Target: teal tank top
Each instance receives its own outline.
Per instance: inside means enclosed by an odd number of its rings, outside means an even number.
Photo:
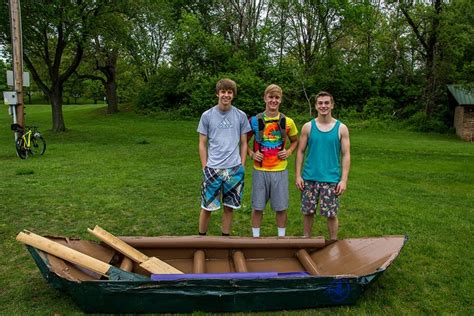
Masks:
[[[327,132],[321,131],[317,128],[314,118],[311,122],[311,130],[308,139],[303,172],[303,179],[308,180],[321,182],[336,183],[340,182],[341,176],[341,166],[339,130],[340,125],[340,121],[336,120],[334,127]]]

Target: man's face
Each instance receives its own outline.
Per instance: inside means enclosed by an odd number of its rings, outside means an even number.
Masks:
[[[321,96],[317,98],[315,106],[317,111],[319,115],[327,115],[331,113],[331,111],[333,108],[334,107],[330,96]]]
[[[277,93],[269,93],[265,95],[264,99],[266,106],[266,110],[274,111],[278,111],[281,103],[281,95]]]
[[[233,90],[230,89],[226,90],[222,89],[217,93],[218,101],[219,105],[226,106],[226,107],[231,105],[234,95]]]

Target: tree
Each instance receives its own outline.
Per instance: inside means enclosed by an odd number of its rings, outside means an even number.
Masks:
[[[411,1],[400,1],[398,7],[405,17],[415,36],[422,48],[420,52],[425,62],[425,74],[426,82],[424,91],[425,109],[425,113],[427,117],[431,117],[432,112],[435,107],[437,99],[437,92],[439,87],[438,78],[438,60],[441,55],[441,48],[439,44],[440,23],[443,6],[442,0],[431,0],[431,6],[426,6],[422,4]]]
[[[130,65],[138,70],[144,82],[148,82],[152,76],[156,74],[160,65],[168,60],[170,44],[177,26],[176,8],[168,3],[170,1],[159,0],[154,1],[141,1],[135,4],[134,8],[127,13],[129,21],[129,28],[127,33],[123,40],[122,44],[126,51]]]
[[[63,88],[64,84],[78,68],[84,53],[84,47],[91,37],[91,28],[104,10],[113,1],[75,0],[65,1],[55,0],[51,1],[41,0],[21,0],[24,61],[37,85],[48,98],[52,108],[52,131],[61,132],[66,130],[62,109],[63,101]],[[3,41],[8,40],[10,36],[6,21],[2,20],[1,36]],[[3,2],[2,12],[7,12],[7,6]]]

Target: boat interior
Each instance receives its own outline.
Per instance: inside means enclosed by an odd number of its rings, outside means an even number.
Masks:
[[[149,257],[156,257],[186,274],[199,273],[262,272],[306,272],[314,276],[365,276],[386,269],[399,253],[406,240],[406,236],[392,236],[361,238],[351,238],[330,242],[325,241],[322,237],[310,238],[291,237],[275,238],[224,237],[198,236],[186,236],[182,237],[120,237],[120,239]],[[102,242],[61,237],[48,237],[47,238],[126,271],[148,276],[150,272],[146,271],[135,262]],[[61,277],[73,281],[106,280],[103,276],[42,251],[37,250],[41,257],[47,264],[50,270]]]

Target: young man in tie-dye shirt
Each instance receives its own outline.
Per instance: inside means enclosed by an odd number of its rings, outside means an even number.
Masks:
[[[254,166],[252,176],[252,233],[253,237],[260,237],[260,228],[266,203],[270,200],[271,207],[276,214],[276,222],[278,229],[278,236],[285,236],[289,195],[288,190],[288,181],[287,158],[296,150],[298,138],[297,137],[298,131],[292,119],[279,112],[279,108],[282,100],[282,90],[279,86],[272,84],[267,87],[264,94],[265,108],[264,112],[250,118],[251,131],[248,135],[249,140],[253,137],[253,150],[249,146],[248,152],[250,156],[254,161]],[[290,146],[287,149],[287,139],[289,139]]]

